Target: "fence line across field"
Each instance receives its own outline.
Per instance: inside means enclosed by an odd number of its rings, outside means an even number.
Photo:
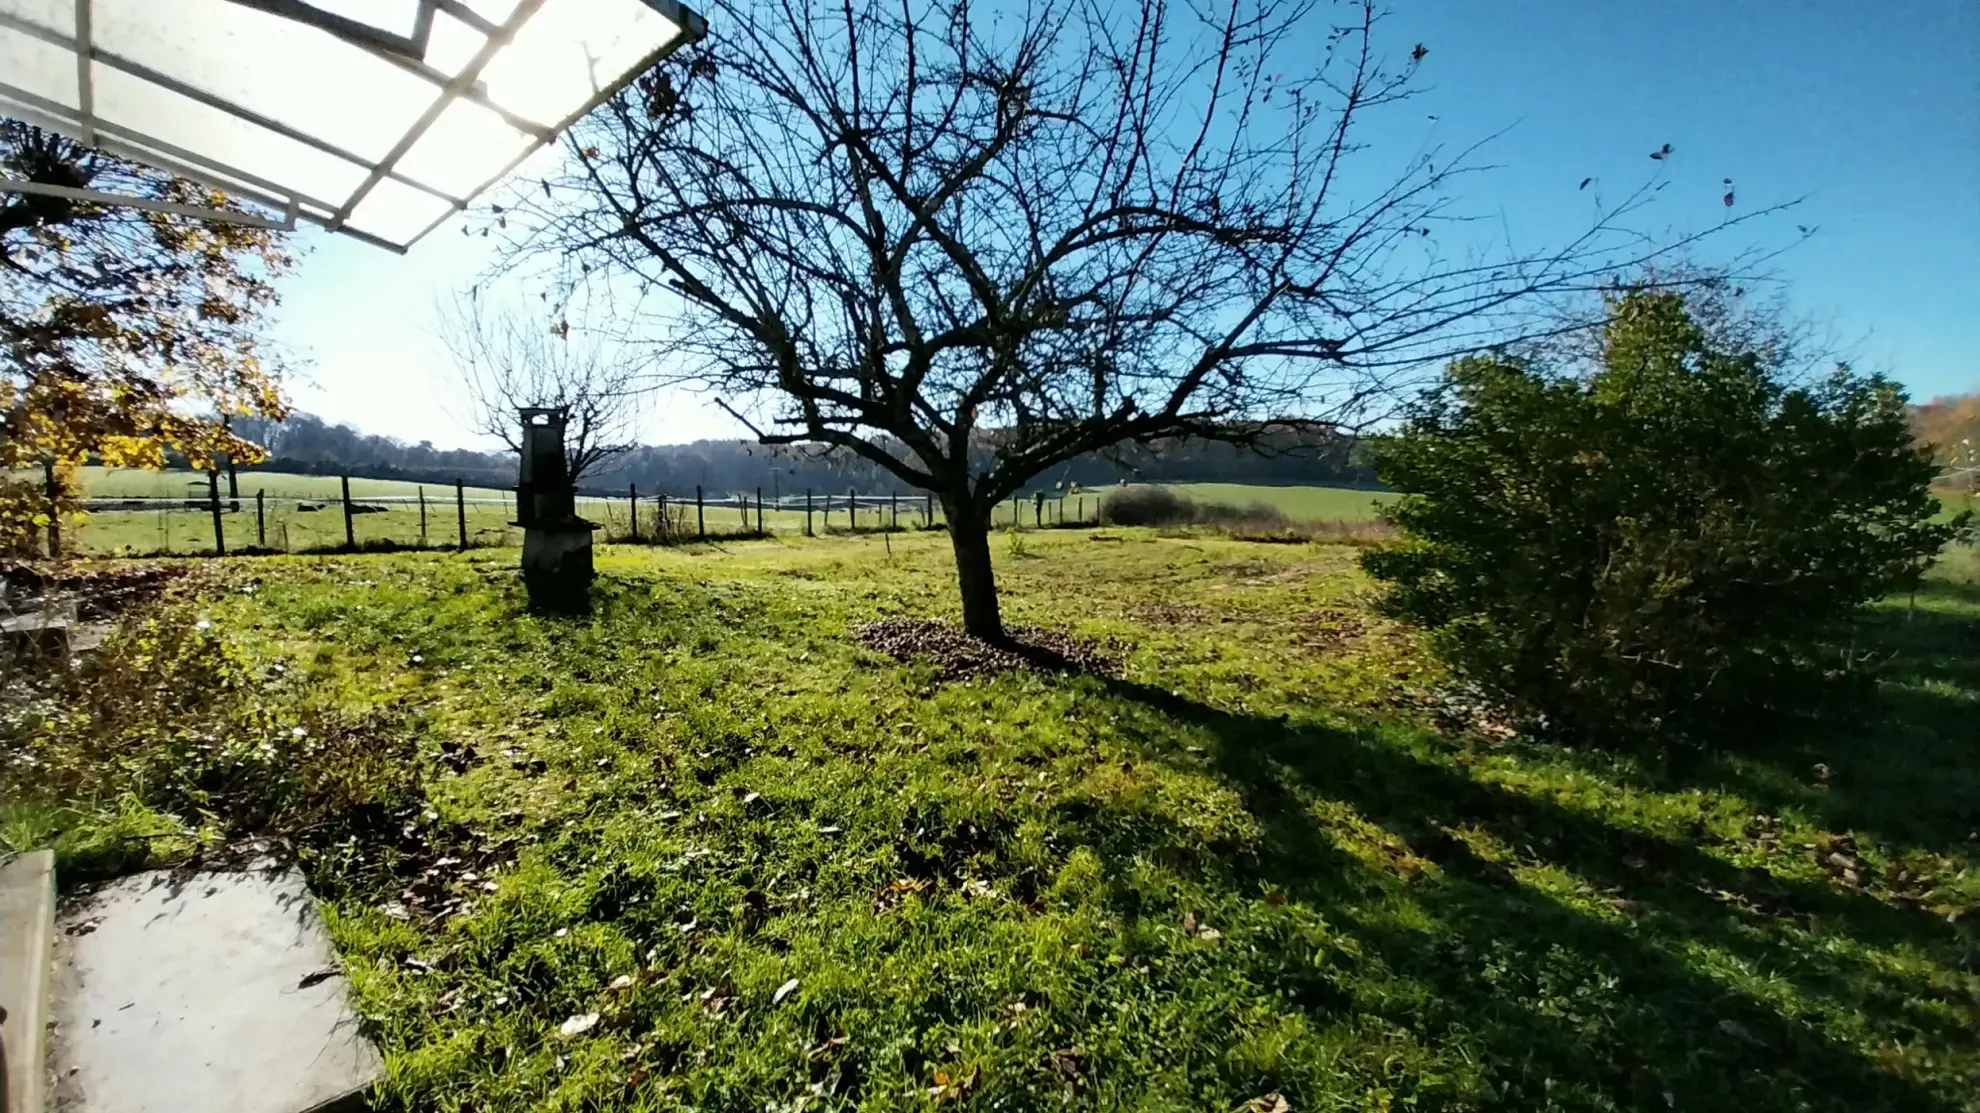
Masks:
[[[157,554],[353,550],[369,547],[464,548],[519,545],[513,494],[453,485],[416,486],[412,494],[353,495],[349,476],[339,476],[335,495],[278,494],[254,485],[248,472],[238,494],[222,492],[218,478],[184,494],[98,497],[85,500],[97,536],[121,539],[96,548]],[[600,541],[662,543],[828,533],[864,533],[945,527],[946,520],[938,501],[924,492],[811,491],[767,496],[759,490],[715,495],[698,487],[691,493],[578,495],[578,513],[600,525]],[[1096,522],[1098,493],[1048,493],[1040,491],[1001,502],[992,516],[993,528],[1032,528]]]

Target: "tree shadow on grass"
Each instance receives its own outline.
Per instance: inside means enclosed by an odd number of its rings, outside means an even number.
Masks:
[[[1944,920],[1821,883],[1787,880],[1706,854],[1698,846],[1621,829],[1556,802],[1473,780],[1460,768],[1372,731],[1328,731],[1223,711],[1160,689],[1113,681],[1111,691],[1215,736],[1212,762],[1265,832],[1254,856],[1199,865],[1232,872],[1239,891],[1278,890],[1347,928],[1389,975],[1428,989],[1428,995],[1401,993],[1385,1016],[1435,1047],[1456,1046],[1478,1057],[1503,1108],[1845,1109],[1952,1110],[1953,1100],[1909,1076],[1904,1052],[1880,1065],[1820,1028],[1830,1023],[1867,1032],[1877,1046],[1972,1053],[1972,1005],[1955,986],[1876,969],[1853,949],[1907,947],[1934,957],[1957,954],[1972,944]],[[1412,880],[1384,872],[1346,849],[1342,832],[1319,817],[1341,803],[1407,845]],[[1567,870],[1612,902],[1613,917],[1573,906],[1515,876],[1514,867]],[[1147,824],[1082,824],[1101,853],[1125,858],[1152,852]],[[1400,898],[1439,928],[1408,927],[1382,911]],[[1600,1002],[1575,1002],[1576,986],[1606,984]],[[1793,1019],[1757,993],[1788,999]],[[1478,850],[1480,833],[1507,853]],[[1190,836],[1175,831],[1171,849],[1186,848]]]
[[[1811,686],[1803,715],[1768,732],[1742,735],[1737,753],[1715,750],[1674,752],[1660,763],[1642,762],[1623,778],[1651,791],[1716,790],[1737,795],[1770,815],[1796,810],[1827,830],[1875,837],[1896,847],[1968,855],[1980,848],[1980,672],[1980,584],[1936,579],[1921,587],[1914,606],[1867,609],[1851,624],[1849,649],[1862,664],[1858,683],[1825,690]],[[1621,773],[1606,754],[1559,751],[1553,755],[1603,777]]]

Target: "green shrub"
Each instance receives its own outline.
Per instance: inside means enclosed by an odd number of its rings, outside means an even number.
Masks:
[[[1260,501],[1243,507],[1218,502],[1198,502],[1187,495],[1162,486],[1134,485],[1113,489],[1102,500],[1098,511],[1100,523],[1117,526],[1156,526],[1173,527],[1195,525],[1226,529],[1265,532],[1287,530],[1292,524],[1282,510]]]
[[[1790,386],[1778,366],[1757,352],[1720,350],[1674,293],[1633,291],[1612,298],[1599,365],[1579,375],[1504,353],[1466,358],[1448,367],[1443,385],[1426,395],[1381,460],[1381,477],[1403,496],[1383,515],[1403,532],[1396,547],[1364,554],[1364,567],[1387,584],[1386,610],[1431,632],[1432,646],[1455,672],[1520,713],[1585,740],[1652,735],[1684,737],[1791,705],[1801,684],[1823,665],[1821,638],[1856,605],[1911,585],[1963,522],[1933,524],[1932,462],[1911,440],[1902,392],[1883,378],[1842,369],[1813,387]]]
[[[1181,524],[1194,520],[1195,504],[1187,496],[1165,487],[1136,485],[1112,489],[1101,499],[1097,517],[1102,524],[1118,526],[1144,526]]]
[[[0,782],[7,786],[9,832],[3,840],[11,850],[47,815],[63,811],[82,817],[55,834],[97,827],[132,809],[223,839],[258,834],[293,835],[335,824],[356,808],[400,805],[417,798],[418,750],[402,718],[388,707],[356,712],[309,707],[282,670],[261,672],[186,600],[170,600],[125,617],[112,637],[90,657],[9,672],[10,685],[0,697]]]

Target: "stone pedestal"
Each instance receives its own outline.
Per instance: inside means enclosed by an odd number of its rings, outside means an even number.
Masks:
[[[579,518],[553,526],[544,525],[525,527],[521,564],[524,583],[533,607],[562,612],[580,612],[588,608],[589,592],[593,577],[593,524]]]

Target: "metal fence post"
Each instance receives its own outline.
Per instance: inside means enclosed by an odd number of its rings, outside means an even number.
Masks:
[[[763,515],[764,509],[760,486],[755,489],[756,505],[756,532],[760,535],[764,535],[764,520]]]
[[[924,528],[932,528],[933,524],[932,513],[932,494],[924,494],[924,507],[923,522]]]
[[[340,479],[341,495],[347,548],[355,549],[353,518],[349,486],[349,475],[342,475]]]
[[[898,492],[894,491],[890,493],[890,528],[898,530]]]
[[[704,509],[705,505],[702,486],[696,485],[697,534],[698,539],[705,539],[705,516]]]
[[[463,481],[457,478],[455,483],[456,491],[457,520],[459,549],[465,551],[468,546],[468,537],[465,516],[464,487]]]
[[[420,518],[420,544],[422,548],[428,544],[427,507],[422,484],[416,488],[418,499],[418,503]]]
[[[856,489],[849,487],[848,496],[848,531],[856,533],[857,529],[856,504]]]
[[[636,484],[629,484],[629,500],[631,515],[630,537],[632,542],[637,543],[639,539],[637,513],[637,491]]]
[[[805,537],[814,536],[812,516],[813,512],[813,498],[812,491],[807,487],[805,494]]]
[[[265,531],[264,502],[264,494],[263,489],[257,488],[255,496],[257,535],[257,547],[265,550],[267,546]]]

